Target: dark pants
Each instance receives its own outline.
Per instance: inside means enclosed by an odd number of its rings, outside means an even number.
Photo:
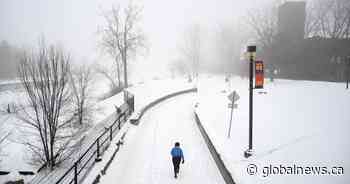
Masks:
[[[176,175],[179,171],[180,167],[181,157],[173,157],[172,160],[174,168],[174,174]]]

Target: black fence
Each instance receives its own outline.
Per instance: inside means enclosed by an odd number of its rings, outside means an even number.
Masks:
[[[109,146],[112,140],[119,131],[124,123],[126,122],[128,117],[131,115],[134,110],[134,96],[128,92],[124,92],[125,102],[120,108],[120,112],[115,120],[108,128],[106,127],[103,133],[97,137],[97,138],[78,159],[74,163],[55,183],[58,184],[77,184],[81,182],[85,177],[90,169],[94,166],[95,162],[101,161],[101,156]]]

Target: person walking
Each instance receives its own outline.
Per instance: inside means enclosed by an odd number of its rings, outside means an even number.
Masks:
[[[171,151],[172,161],[174,169],[174,176],[176,179],[179,172],[181,160],[182,160],[182,164],[184,164],[184,157],[182,149],[180,147],[180,143],[178,142],[176,142],[174,147],[173,147]]]

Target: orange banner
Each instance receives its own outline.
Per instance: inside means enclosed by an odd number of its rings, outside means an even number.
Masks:
[[[264,82],[264,66],[263,61],[256,61],[255,64],[255,88],[263,88]]]

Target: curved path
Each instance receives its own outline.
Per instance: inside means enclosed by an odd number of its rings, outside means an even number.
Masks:
[[[191,184],[195,183],[208,184],[225,183],[222,178],[194,121],[193,108],[194,94],[187,94],[166,100],[148,111],[141,120],[139,126],[131,128],[126,136],[125,143],[108,170],[106,175],[101,178],[101,184],[117,183],[120,184],[157,184],[186,183]],[[170,155],[170,150],[176,141],[181,142],[181,147],[183,148],[185,157],[185,164],[181,164],[180,173],[178,179],[174,179],[172,165]]]

